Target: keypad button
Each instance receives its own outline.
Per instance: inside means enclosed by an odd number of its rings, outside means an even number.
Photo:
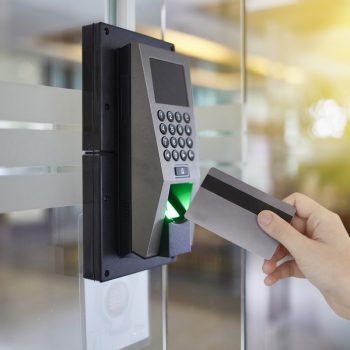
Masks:
[[[175,114],[175,118],[178,123],[180,123],[182,121],[182,117],[181,113],[177,112]]]
[[[193,146],[193,142],[192,138],[188,137],[186,140],[186,143],[189,148],[192,148]]]
[[[192,131],[191,126],[187,125],[185,125],[185,132],[189,137],[191,135]]]
[[[167,132],[167,126],[163,123],[162,122],[159,126],[160,131],[164,136]]]
[[[168,148],[169,144],[169,139],[165,136],[163,136],[162,139],[162,145],[166,148]]]
[[[179,135],[182,135],[184,130],[182,125],[178,124],[177,127],[177,131]]]
[[[175,172],[175,176],[188,177],[190,175],[189,172],[189,168],[185,166],[179,166],[181,167],[176,167],[174,168]]]
[[[173,148],[176,148],[178,144],[178,142],[176,138],[175,137],[171,137],[170,139],[170,143]]]
[[[185,161],[187,158],[187,153],[183,150],[180,151],[180,156],[183,161]]]
[[[178,143],[181,148],[184,148],[185,146],[185,142],[184,138],[180,137],[179,136]]]
[[[184,113],[183,115],[183,119],[184,119],[186,123],[189,123],[191,118],[190,119],[190,115],[188,113]]]
[[[172,156],[175,161],[178,161],[179,159],[179,153],[175,150],[172,151]]]
[[[187,154],[189,159],[192,161],[194,160],[195,156],[194,152],[191,150],[189,150]]]
[[[163,154],[164,154],[164,157],[166,161],[170,161],[171,157],[171,152],[169,150],[165,150]]]
[[[174,114],[170,111],[168,111],[167,114],[167,118],[169,122],[173,122],[174,120]]]
[[[157,114],[158,118],[160,121],[164,121],[165,119],[165,114],[162,110],[158,110]]]
[[[169,124],[168,127],[168,131],[169,129],[170,134],[174,135],[176,131],[176,129],[174,125],[173,124]]]

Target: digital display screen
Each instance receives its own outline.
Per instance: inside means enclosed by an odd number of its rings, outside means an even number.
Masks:
[[[173,63],[166,61],[150,58],[150,62],[154,91],[155,99],[156,103],[183,106],[189,106],[185,79],[184,68],[182,65]]]

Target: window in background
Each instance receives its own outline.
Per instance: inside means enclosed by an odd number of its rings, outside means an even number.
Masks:
[[[350,54],[346,39],[350,34],[350,2],[341,0],[331,2],[324,0],[258,0],[247,0],[247,32],[248,54],[247,59],[248,81],[248,115],[249,125],[248,176],[249,182],[281,198],[294,191],[303,192],[340,214],[346,226],[350,230],[350,186],[348,181],[350,174],[349,146]],[[260,271],[262,261],[249,255],[247,269],[247,309],[248,349],[347,349],[349,344],[348,323],[335,316],[315,289],[305,281],[299,280],[284,281],[270,289],[263,286],[263,275]]]
[[[40,85],[45,85],[77,89],[81,89],[81,26],[93,22],[103,21],[104,15],[104,5],[91,0],[85,1],[62,1],[56,0],[48,2],[33,0],[4,0],[0,4],[0,80],[21,83]]]

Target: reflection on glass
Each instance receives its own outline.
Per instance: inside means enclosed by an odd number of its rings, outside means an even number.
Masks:
[[[83,310],[85,329],[85,334],[86,350],[101,349],[107,350],[122,349],[133,345],[133,348],[141,348],[150,343],[149,306],[148,281],[148,272],[146,271],[103,283],[93,281],[84,279],[83,284]]]
[[[18,0],[14,1],[2,1],[0,5],[0,80],[29,84],[55,86],[76,89],[81,89],[81,26],[94,22],[103,21],[104,17],[104,3],[88,0],[71,2],[67,0],[46,2],[29,0]]]
[[[0,215],[0,278],[2,282],[0,290],[0,349],[6,349],[17,350],[25,348],[30,350],[47,349],[82,349],[81,327],[80,320],[77,248],[78,233],[77,222],[82,208],[76,207],[63,208],[17,212]]]
[[[147,272],[143,272],[105,283],[101,283],[83,279],[80,274],[78,246],[78,237],[81,233],[81,207],[65,207],[52,209],[23,211],[0,215],[0,278],[2,282],[0,290],[0,348],[13,350],[26,349],[32,350],[45,349],[82,349],[159,349],[162,343],[161,276],[160,268]]]

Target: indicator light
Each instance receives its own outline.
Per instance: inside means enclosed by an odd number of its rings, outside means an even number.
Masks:
[[[185,213],[189,207],[191,198],[193,183],[179,183],[177,184],[171,184],[170,186],[169,195],[165,212],[165,216],[168,221],[183,221]]]

